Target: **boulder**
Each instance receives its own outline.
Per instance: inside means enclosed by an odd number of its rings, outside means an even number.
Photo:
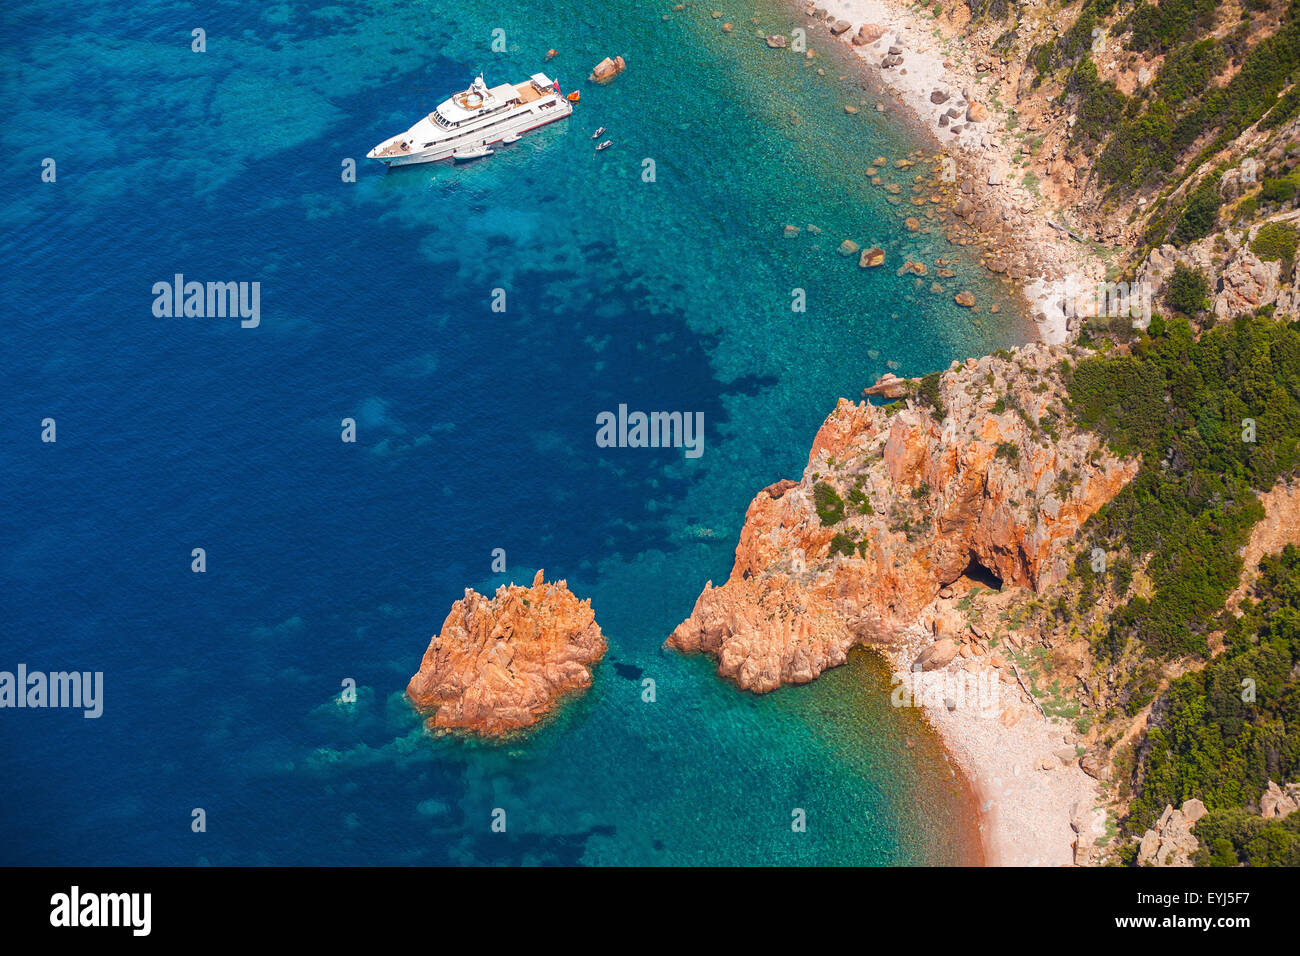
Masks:
[[[787,45],[787,38],[783,35],[768,35],[765,40],[767,47],[774,49],[784,49]]]
[[[875,24],[868,23],[861,26],[851,42],[855,45],[868,45],[875,42],[881,38],[885,32],[885,28]]]
[[[871,268],[881,266],[885,258],[885,252],[879,248],[873,247],[862,252],[859,261],[859,266],[865,268]]]
[[[1275,782],[1270,780],[1266,790],[1260,799],[1261,816],[1266,819],[1284,819],[1299,808],[1298,803],[1300,799],[1300,784],[1290,784],[1284,789],[1278,786]]]
[[[988,112],[986,108],[980,104],[976,103],[971,103],[966,112],[966,120],[969,122],[982,122],[988,119]]]
[[[947,665],[957,656],[959,649],[957,642],[951,638],[941,638],[926,648],[919,654],[914,663],[913,669],[919,667],[923,671],[929,671],[938,669]]]
[[[830,27],[830,31],[833,36],[839,36],[851,29],[852,24],[848,21],[840,19],[834,22]]]
[[[968,291],[961,291],[954,298],[955,303],[966,308],[973,308],[975,304],[975,300],[973,294]]]
[[[895,399],[903,397],[908,393],[908,380],[899,378],[891,373],[887,372],[880,376],[874,384],[863,390],[863,396],[874,396]]]
[[[589,81],[600,83],[607,82],[626,70],[626,62],[622,56],[617,56],[612,59],[607,56],[594,67],[589,77]]]
[[[842,256],[849,257],[857,254],[860,248],[858,244],[849,239],[844,239],[838,247],[837,250]]]

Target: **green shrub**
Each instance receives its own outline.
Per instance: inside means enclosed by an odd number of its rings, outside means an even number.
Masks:
[[[1181,246],[1208,236],[1215,226],[1219,209],[1222,201],[1218,189],[1218,176],[1211,176],[1196,187],[1191,193],[1175,226],[1172,237],[1173,244]]]
[[[1209,308],[1209,282],[1205,273],[1200,269],[1178,263],[1168,281],[1165,293],[1166,303],[1177,313],[1191,317],[1195,316]]]
[[[918,394],[918,398],[931,407],[933,417],[941,422],[947,413],[942,402],[940,391],[940,384],[941,372],[933,372],[920,379]]]
[[[854,540],[846,534],[841,532],[835,534],[831,540],[829,547],[829,554],[832,556],[838,553],[850,558],[854,555],[856,546]]]
[[[1263,261],[1278,261],[1282,263],[1284,273],[1289,273],[1294,263],[1295,255],[1300,236],[1296,228],[1288,223],[1270,222],[1260,226],[1250,247],[1251,251]]]
[[[1264,180],[1259,197],[1262,201],[1279,204],[1289,203],[1295,196],[1300,186],[1300,181],[1297,177],[1297,171],[1280,178],[1268,178]]]
[[[858,513],[869,516],[875,513],[866,494],[862,491],[860,487],[856,486],[848,492],[848,500],[854,506]]]
[[[843,500],[832,486],[824,482],[819,481],[814,484],[814,503],[816,511],[823,525],[829,526],[837,524],[845,518],[845,504]]]

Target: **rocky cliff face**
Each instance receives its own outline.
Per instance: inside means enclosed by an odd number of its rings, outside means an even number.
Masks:
[[[1138,463],[1113,459],[1090,434],[1069,432],[1059,365],[1074,354],[1067,347],[1033,345],[953,366],[935,382],[910,383],[913,396],[891,408],[841,401],[819,430],[801,480],[780,482],[761,491],[749,506],[730,578],[720,587],[707,584],[690,617],[673,632],[666,646],[716,656],[720,674],[755,692],[807,681],[843,661],[853,643],[889,643],[917,623],[945,638],[946,620],[923,619],[940,589],[970,570],[1038,590],[1065,576],[1069,542],[1081,524],[1135,475]]]
[[[588,600],[581,601],[568,590],[565,580],[546,584],[539,569],[531,587],[504,585],[490,599],[467,588],[463,599],[455,602],[439,633],[434,636],[405,692],[418,710],[429,715],[429,728],[458,728],[490,737],[531,726],[550,711],[560,696],[587,688],[591,683],[590,667],[602,657],[607,647]]]
[[[1280,314],[1296,314],[1300,309],[1300,266],[1274,261],[1263,261],[1251,251],[1250,245],[1258,234],[1262,222],[1238,232],[1228,230],[1190,244],[1182,251],[1168,244],[1152,251],[1137,271],[1138,282],[1147,282],[1153,290],[1163,293],[1176,266],[1180,264],[1201,270],[1207,277],[1211,291],[1210,309],[1218,319],[1228,319],[1272,304]],[[1300,222],[1300,212],[1275,216],[1271,221],[1295,225]]]

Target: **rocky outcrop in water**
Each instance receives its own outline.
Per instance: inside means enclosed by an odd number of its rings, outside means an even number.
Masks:
[[[622,56],[617,56],[613,58],[605,57],[595,66],[589,77],[589,82],[607,83],[626,70],[626,62]]]
[[[588,600],[578,600],[563,580],[546,584],[539,569],[531,586],[502,585],[491,599],[467,588],[463,599],[455,602],[439,633],[434,636],[405,692],[417,709],[428,716],[430,729],[457,729],[494,737],[532,725],[549,712],[561,696],[585,689],[591,685],[591,668],[603,655],[607,647]]]
[[[812,680],[825,669],[843,663],[855,642],[888,644],[912,625],[935,626],[917,618],[942,588],[973,568],[1007,583],[1041,590],[1067,575],[1071,539],[1081,524],[1134,477],[1138,463],[1114,459],[1090,433],[1069,431],[1058,365],[1074,355],[1066,347],[1031,345],[1017,351],[954,364],[930,387],[921,382],[915,397],[887,408],[841,400],[818,432],[801,481],[761,491],[749,505],[730,577],[720,588],[707,583],[690,616],[669,636],[667,647],[716,656],[719,674],[754,692]]]

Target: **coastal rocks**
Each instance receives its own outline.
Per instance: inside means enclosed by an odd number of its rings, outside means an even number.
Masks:
[[[792,488],[798,487],[799,483],[790,479],[783,479],[766,487],[762,493],[766,494],[773,500],[779,500],[786,492]]]
[[[859,251],[859,245],[850,239],[846,239],[841,242],[837,248],[837,252],[842,256],[849,257],[856,255]]]
[[[1300,808],[1300,783],[1287,784],[1285,788],[1280,787],[1271,779],[1266,790],[1260,799],[1261,816],[1265,819],[1283,819]]]
[[[885,257],[885,251],[879,248],[873,247],[862,251],[859,261],[859,266],[863,268],[872,268],[877,267],[883,264]]]
[[[936,90],[931,93],[929,98],[931,103],[937,105],[941,105],[950,99],[950,94],[945,91],[940,90]]]
[[[950,637],[942,637],[918,654],[917,659],[913,665],[913,670],[918,669],[928,671],[938,670],[949,665],[957,658],[958,643]]]
[[[783,236],[786,238],[794,238],[799,236],[801,232],[800,227],[790,224],[786,224],[783,229]]]
[[[872,385],[864,389],[863,396],[873,396],[894,399],[904,397],[909,391],[909,380],[899,378],[890,372],[886,372]]]
[[[870,45],[880,39],[886,33],[885,28],[876,24],[868,23],[862,25],[853,37],[851,41],[853,45],[860,46]]]
[[[617,56],[613,58],[606,57],[595,66],[589,76],[589,82],[607,83],[626,70],[626,62],[622,56]]]
[[[1071,808],[1069,821],[1071,829],[1076,835],[1073,845],[1073,862],[1077,865],[1082,866],[1096,862],[1097,842],[1105,840],[1107,833],[1107,814],[1104,809],[1077,801]]]
[[[881,62],[881,69],[889,69],[901,65],[903,61],[902,55],[890,53],[886,55]]]
[[[1091,433],[1064,429],[1066,390],[1057,369],[1085,353],[1038,344],[953,366],[919,394],[888,408],[841,400],[816,435],[803,476],[777,498],[763,490],[749,504],[729,578],[719,586],[707,583],[690,616],[673,631],[665,646],[715,657],[720,675],[758,693],[809,680],[843,661],[853,644],[888,645],[906,642],[922,612],[943,588],[975,566],[1005,585],[1045,589],[1068,574],[1073,539],[1079,527],[1134,476],[1138,463],[1115,458]],[[1051,410],[1059,437],[1051,443],[1040,442],[1035,422]],[[993,412],[991,394],[1006,398],[1006,411]],[[942,422],[930,402],[943,407]]]
[[[832,35],[838,37],[845,33],[851,28],[852,24],[848,21],[840,19],[834,22],[829,28]]]
[[[434,636],[405,692],[417,710],[427,715],[429,728],[463,730],[486,736],[497,736],[531,726],[550,711],[559,697],[591,686],[590,668],[601,658],[607,647],[588,600],[578,601],[563,580],[546,584],[539,569],[530,587],[503,584],[491,599],[469,589],[453,605],[439,633]]]
[[[783,35],[770,35],[766,36],[765,41],[768,47],[774,49],[785,49],[787,45],[787,38]]]
[[[968,291],[963,291],[954,296],[954,303],[965,308],[973,308],[975,305],[975,299],[972,293]]]
[[[1198,799],[1192,799],[1183,803],[1182,808],[1175,810],[1171,805],[1167,805],[1155,827],[1146,831],[1140,841],[1137,857],[1137,865],[1176,866],[1190,866],[1192,857],[1200,846],[1192,831],[1192,826],[1207,813],[1204,803]]]

